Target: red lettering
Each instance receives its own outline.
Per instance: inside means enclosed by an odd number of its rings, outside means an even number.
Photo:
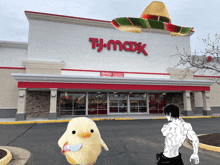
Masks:
[[[136,46],[135,47],[133,50],[134,51],[138,50],[139,48],[138,44],[135,42],[132,43]]]
[[[109,40],[107,44],[107,49],[110,50],[111,48],[111,44],[113,44],[113,49],[116,50],[117,50],[117,43],[119,45],[119,49],[121,52],[122,48],[122,44],[121,41],[117,40],[116,41],[112,40]]]
[[[141,53],[142,51],[144,55],[148,55],[144,48],[145,48],[146,44],[140,45],[142,44],[138,44],[139,48],[139,51],[136,53]]]
[[[123,49],[126,51],[133,51],[133,42],[125,41],[123,44]],[[126,47],[126,45],[129,45],[129,48]]]
[[[92,48],[95,49],[95,43],[99,40],[96,38],[89,38],[89,41],[92,41]]]
[[[100,52],[103,48],[103,39],[100,39],[100,43],[99,47],[97,51]]]
[[[106,47],[108,48],[106,49],[111,50],[111,46],[113,43],[113,49],[116,50],[117,50],[117,45],[119,45],[119,50],[121,51],[123,49],[126,51],[137,51],[138,54],[142,53],[141,52],[145,55],[149,55],[148,54],[145,50],[145,48],[147,44],[143,44],[142,46],[142,42],[136,43],[138,42],[130,41],[125,41],[122,45],[121,41],[117,40],[109,40],[107,44],[106,43],[104,44],[103,39],[100,39],[100,43],[95,43],[99,41],[98,38],[89,38],[89,41],[93,42],[92,43],[92,48],[95,49],[97,45],[97,47],[99,47],[97,51],[98,52],[102,51],[104,45],[104,47],[108,46]],[[126,46],[128,45],[129,47]],[[133,47],[134,46],[136,47]]]

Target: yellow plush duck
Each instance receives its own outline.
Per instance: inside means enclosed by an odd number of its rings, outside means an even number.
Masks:
[[[108,147],[107,146],[102,139],[99,131],[98,128],[95,123],[91,119],[84,117],[79,117],[71,120],[68,124],[67,128],[65,132],[61,137],[58,142],[59,147],[60,147],[62,152],[66,157],[68,162],[73,165],[77,164],[88,165],[92,165],[96,162],[97,158],[101,152],[101,147],[104,147],[105,150],[108,151]]]

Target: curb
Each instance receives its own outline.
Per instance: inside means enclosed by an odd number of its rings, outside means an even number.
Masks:
[[[9,122],[0,122],[0,124],[27,124],[42,123],[53,123],[68,122],[72,120],[70,119],[66,120],[53,120],[37,121],[25,121]],[[132,118],[102,118],[100,119],[92,119],[90,120],[97,121],[112,120],[136,120]]]
[[[186,117],[180,116],[184,119],[195,118],[215,118],[220,117],[220,116],[194,116]],[[158,118],[152,118],[155,119],[166,119],[166,117],[160,117]]]
[[[12,155],[12,160],[6,165],[22,165],[26,164],[26,163],[30,157],[31,155],[31,153],[27,150],[22,148],[9,146],[0,146],[0,148],[4,148],[5,149],[10,150],[10,151]],[[1,162],[0,165],[2,165]],[[3,165],[5,165],[4,163]]]
[[[204,149],[215,152],[220,152],[220,147],[218,147],[214,146],[201,143],[199,143],[199,147],[203,149]],[[206,134],[199,134],[201,135],[197,135],[197,136],[208,135]],[[192,143],[189,139],[190,144],[192,144]]]
[[[1,149],[7,152],[7,155],[1,159],[0,158],[0,163],[1,165],[5,165],[9,163],[11,161],[12,157],[12,155],[10,151],[6,149],[2,148],[0,148]]]
[[[42,123],[55,123],[68,122],[72,120],[70,119],[66,120],[52,120],[36,121],[23,121],[7,122],[0,122],[0,124],[27,124]],[[154,120],[157,119],[166,119],[166,117],[160,117],[156,118],[149,118],[143,119],[145,118],[140,119],[130,118],[104,118],[96,119],[92,119],[90,120],[97,121],[113,120],[139,120],[154,119]],[[181,117],[184,119],[201,118],[213,118],[220,117],[220,116],[191,116],[189,117]]]

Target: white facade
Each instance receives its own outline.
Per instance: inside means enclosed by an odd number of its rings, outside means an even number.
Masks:
[[[149,29],[147,32],[143,32],[139,34],[119,31],[119,30],[113,28],[100,27],[96,27],[66,23],[44,21],[31,19],[29,18],[30,29],[29,32],[28,60],[53,60],[65,61],[66,65],[64,69],[79,69],[92,70],[138,72],[167,73],[167,68],[175,65],[178,60],[178,57],[169,57],[177,53],[176,46],[180,51],[185,49],[187,53],[190,53],[190,35],[184,36],[171,36],[170,33],[159,30],[152,30],[158,33],[152,33]],[[115,40],[119,40],[123,43],[125,41],[129,41],[142,42],[142,44],[147,44],[145,49],[149,56],[145,56],[143,53],[137,54],[137,52],[130,52],[123,50],[121,52],[117,46],[117,50],[113,50],[113,46],[111,46],[111,51],[105,48],[101,51],[97,52],[98,46],[96,49],[92,49],[92,43],[89,38],[94,38],[103,39],[106,44],[110,39]]]
[[[99,111],[103,114],[114,114],[116,109],[123,114],[148,114],[154,111],[154,103],[157,113],[163,113],[163,108],[166,104],[165,94],[177,93],[181,95],[180,99],[182,110],[187,115],[192,114],[191,104],[190,92],[203,92],[203,96],[210,90],[210,86],[215,82],[207,80],[180,80],[179,75],[179,71],[167,69],[177,64],[179,60],[179,56],[171,56],[178,53],[177,48],[181,52],[191,53],[190,36],[194,33],[192,32],[185,36],[171,36],[169,32],[163,30],[149,29],[144,29],[141,34],[118,31],[114,28],[109,21],[94,20],[88,19],[33,12],[25,12],[29,22],[29,39],[27,43],[0,42],[0,53],[4,58],[1,64],[1,72],[5,77],[5,86],[13,79],[13,88],[16,92],[13,98],[17,99],[16,120],[26,120],[26,98],[29,110],[32,105],[32,99],[50,99],[50,104],[44,112],[48,111],[50,118],[57,118],[57,112],[63,99],[68,95],[78,99],[79,101],[75,100],[71,111],[75,114],[74,105],[79,104],[83,104],[84,108],[77,107],[79,112],[83,111],[84,115],[94,114],[94,101],[97,102],[97,116]],[[123,46],[122,50],[118,50],[121,46],[117,45],[117,50],[113,50],[113,44],[109,46],[107,42],[111,40],[120,42]],[[104,77],[101,72],[107,72],[103,74],[121,74],[120,76]],[[102,103],[92,99],[93,98],[102,96]],[[46,91],[47,97],[40,95],[38,91]],[[204,110],[206,115],[211,113],[210,107]],[[10,97],[9,91],[12,85],[8,85],[6,94]],[[4,104],[4,113],[8,113],[7,107],[8,105]],[[103,49],[99,48],[101,44],[101,39],[103,39]],[[132,45],[134,51],[126,51]],[[90,41],[90,38],[96,38],[97,42]],[[157,96],[161,99],[160,108]],[[124,45],[126,41],[134,44]],[[203,97],[203,102],[207,103],[206,97]],[[196,99],[196,104],[200,106],[200,102]],[[24,69],[19,72],[16,67]],[[104,105],[99,109],[99,103]],[[38,103],[38,107],[42,106],[42,103]],[[1,106],[0,104],[0,118],[1,116]],[[142,52],[146,51],[147,55]],[[113,104],[117,103],[118,107]],[[153,105],[153,109],[149,107]]]

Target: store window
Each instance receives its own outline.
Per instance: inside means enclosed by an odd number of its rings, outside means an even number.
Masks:
[[[111,93],[109,94],[110,108],[110,113],[127,113],[127,95],[126,93],[114,92],[116,93]]]
[[[60,98],[59,115],[86,115],[86,93],[77,93],[63,92],[62,94],[61,92]]]
[[[159,93],[155,94],[150,94],[148,95],[149,101],[148,99],[149,103],[149,112],[152,113],[163,113],[163,110],[166,104],[166,93]]]
[[[97,92],[93,93],[89,93],[88,96],[88,115],[92,115],[107,114],[107,93],[101,92]]]
[[[129,95],[130,103],[130,113],[147,113],[147,94],[143,93],[132,93]]]

